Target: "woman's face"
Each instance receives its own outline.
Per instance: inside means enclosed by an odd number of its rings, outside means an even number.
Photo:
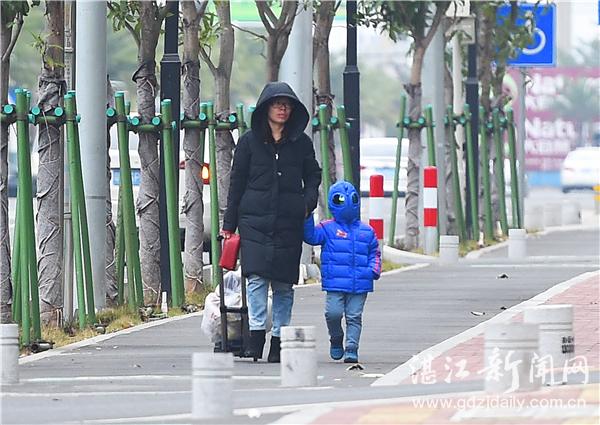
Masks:
[[[271,102],[269,107],[268,116],[269,121],[274,123],[281,124],[285,124],[288,120],[291,114],[293,107],[293,102],[289,98],[283,97],[275,97]]]

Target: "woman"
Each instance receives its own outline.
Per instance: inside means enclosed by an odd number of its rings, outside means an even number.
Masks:
[[[261,359],[265,340],[268,289],[270,283],[273,293],[273,318],[272,335],[268,361],[278,363],[280,358],[280,328],[290,323],[293,300],[293,284],[298,282],[300,257],[302,248],[304,218],[316,208],[321,173],[311,140],[304,132],[309,120],[309,112],[286,83],[274,82],[266,85],[260,96],[251,120],[251,129],[240,138],[236,147],[231,174],[227,208],[223,223],[222,235],[227,239],[238,227],[241,239],[241,258],[242,274],[248,278],[248,305],[250,340],[245,356]]]

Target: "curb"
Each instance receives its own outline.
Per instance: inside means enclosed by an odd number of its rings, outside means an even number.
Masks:
[[[199,311],[193,313],[177,316],[145,323],[128,328],[115,332],[86,339],[54,349],[35,354],[33,354],[19,358],[19,365],[30,363],[41,359],[60,355],[66,351],[84,347],[102,342],[117,336],[125,335],[146,329],[181,320],[192,317],[200,316],[203,311]]]
[[[584,225],[578,224],[576,225],[570,225],[551,227],[535,233],[527,233],[527,239],[535,238],[557,232],[580,231],[591,231],[600,229],[599,225]],[[467,253],[464,258],[467,259],[477,259],[486,254],[503,248],[508,246],[508,240]]]
[[[437,344],[418,353],[415,357],[430,356],[433,360],[456,346],[477,336],[483,332],[488,325],[507,321],[514,316],[522,312],[527,308],[539,305],[556,295],[561,293],[573,286],[592,277],[600,277],[600,270],[592,272],[586,272],[566,281],[560,283],[537,295],[500,313],[486,321],[481,323]],[[398,385],[414,373],[409,360],[386,374],[372,383],[371,386],[385,386]]]

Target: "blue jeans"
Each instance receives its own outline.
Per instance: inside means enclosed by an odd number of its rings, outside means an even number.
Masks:
[[[248,278],[247,295],[249,322],[249,330],[265,330],[267,318],[268,290],[270,284],[273,292],[272,313],[272,336],[280,337],[280,330],[282,326],[287,326],[290,322],[294,295],[294,291],[291,284],[269,280],[257,275],[250,275]]]
[[[345,347],[346,351],[358,351],[359,342],[362,325],[362,314],[365,302],[367,297],[367,293],[356,294],[333,291],[328,291],[326,297],[325,316],[331,340],[339,340],[343,339],[344,334],[341,323],[342,317],[345,317],[346,327],[346,334]]]

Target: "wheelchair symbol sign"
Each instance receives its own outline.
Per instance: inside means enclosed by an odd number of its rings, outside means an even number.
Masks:
[[[521,4],[519,7],[519,17],[516,24],[525,25],[525,21],[524,17],[526,13],[533,13],[535,17],[535,23],[536,27],[533,34],[533,42],[521,50],[517,57],[508,60],[508,65],[518,67],[548,67],[556,65],[555,29],[556,9],[555,4],[545,5]],[[499,8],[497,18],[500,25],[510,15],[510,5],[506,5]]]

